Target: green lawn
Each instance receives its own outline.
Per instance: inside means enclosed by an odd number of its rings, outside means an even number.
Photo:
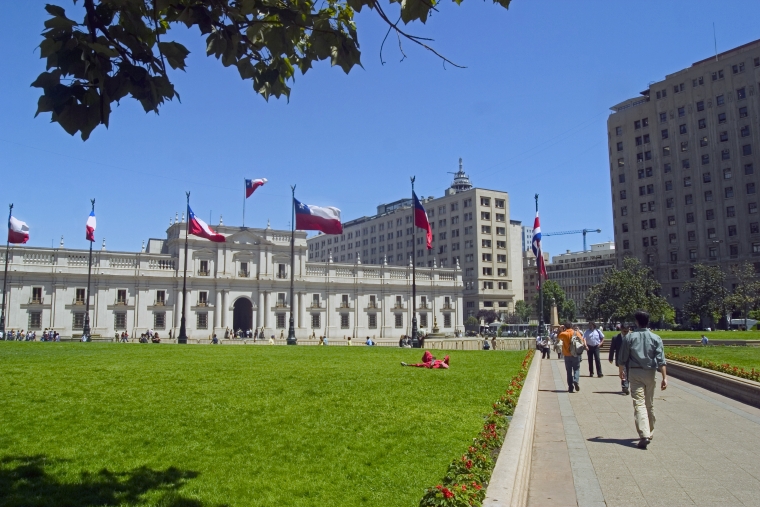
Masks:
[[[524,352],[451,351],[451,368],[446,371],[400,367],[399,361],[417,362],[422,351],[376,347],[184,346],[163,345],[0,342],[0,506],[45,506],[156,505],[178,507],[229,505],[265,506],[416,506],[426,487],[438,484],[451,460],[464,451],[482,426],[483,416],[504,391],[524,356]]]
[[[760,347],[755,347],[733,346],[728,347],[716,346],[709,346],[707,347],[665,347],[666,352],[682,355],[694,356],[703,359],[714,361],[720,364],[728,363],[733,366],[744,368],[748,370],[752,368],[760,370]]]
[[[708,332],[704,331],[663,331],[656,332],[663,339],[687,339],[700,340],[703,333],[711,340],[760,340],[760,331],[712,331]]]

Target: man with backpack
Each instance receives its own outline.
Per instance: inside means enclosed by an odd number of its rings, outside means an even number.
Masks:
[[[558,334],[558,339],[562,344],[562,349],[567,377],[568,389],[569,394],[580,390],[579,382],[580,374],[580,365],[582,358],[582,354],[585,349],[585,342],[582,334],[573,328],[573,324],[569,321],[564,324],[565,330]]]
[[[667,384],[666,363],[663,350],[662,339],[647,328],[649,321],[649,313],[640,310],[635,313],[636,328],[623,337],[619,354],[619,371],[622,380],[625,374],[624,366],[628,367],[631,396],[633,400],[636,429],[640,438],[638,447],[645,450],[652,439],[655,421],[655,415],[653,407],[654,394],[656,387],[655,373],[659,370],[662,375],[661,390],[666,390]]]

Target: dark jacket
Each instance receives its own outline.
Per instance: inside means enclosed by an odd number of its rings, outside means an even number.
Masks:
[[[623,338],[622,333],[618,333],[617,335],[613,337],[610,344],[609,355],[609,361],[615,361],[615,365],[619,367],[618,361],[619,353]]]

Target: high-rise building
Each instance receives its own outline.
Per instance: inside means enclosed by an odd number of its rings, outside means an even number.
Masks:
[[[410,266],[413,254],[418,269],[438,267],[459,268],[463,273],[465,311],[459,314],[462,319],[475,315],[480,308],[492,309],[499,313],[512,313],[515,300],[522,299],[523,273],[521,261],[522,237],[522,223],[510,219],[509,195],[504,192],[473,187],[467,174],[463,171],[460,158],[459,171],[455,173],[454,181],[439,198],[420,197],[433,230],[433,250],[426,249],[424,231],[416,229],[416,242],[412,240],[414,231],[412,198],[400,199],[377,207],[377,214],[348,221],[343,224],[343,235],[319,234],[307,239],[310,261],[326,261],[332,256],[335,262],[378,265]]]
[[[612,241],[598,244],[592,244],[589,251],[572,252],[568,249],[566,253],[552,257],[552,262],[546,265],[548,277],[562,288],[567,298],[573,300],[578,311],[576,315],[581,316],[582,305],[591,287],[601,282],[604,275],[607,271],[614,268],[616,264],[615,245]]]
[[[522,251],[528,251],[532,249],[533,227],[521,226],[522,240]]]
[[[760,172],[760,99],[760,39],[698,62],[649,85],[640,95],[615,105],[608,119],[610,170],[616,249],[619,263],[625,256],[635,256],[652,269],[675,307],[683,306],[682,285],[694,276],[694,263],[708,263],[719,266],[730,274],[730,267],[743,261],[755,261],[760,252],[760,221],[756,164]]]

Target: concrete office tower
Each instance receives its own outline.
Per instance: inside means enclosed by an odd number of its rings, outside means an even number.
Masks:
[[[625,256],[634,256],[653,269],[671,303],[679,309],[685,301],[681,286],[693,276],[695,262],[718,265],[730,274],[730,266],[746,261],[755,262],[760,254],[760,216],[758,212],[757,173],[760,169],[757,157],[760,147],[760,104],[757,93],[760,80],[760,40],[702,60],[653,83],[638,96],[614,106],[608,120],[608,133],[615,241],[619,264]]]
[[[552,263],[546,266],[549,279],[557,283],[563,290],[567,298],[575,302],[578,317],[583,316],[582,309],[583,303],[591,287],[601,282],[605,273],[616,266],[615,244],[611,241],[597,244],[592,244],[590,250],[586,251],[572,252],[568,249],[566,253],[552,257]]]
[[[461,321],[485,308],[508,314],[513,311],[515,301],[523,298],[522,239],[522,222],[510,220],[508,193],[474,187],[463,170],[460,158],[459,171],[455,173],[454,181],[439,198],[418,196],[427,213],[433,230],[433,250],[427,250],[423,231],[419,229],[416,234],[416,244],[412,243],[413,216],[411,196],[390,203],[378,205],[376,214],[345,222],[343,235],[318,235],[307,239],[310,261],[327,261],[331,253],[335,262],[378,265],[409,266],[413,255],[418,268],[428,267],[460,268],[463,275],[465,309],[459,313]]]

